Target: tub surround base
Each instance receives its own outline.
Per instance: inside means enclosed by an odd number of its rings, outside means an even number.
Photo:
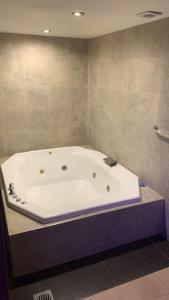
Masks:
[[[135,241],[156,235],[165,233],[165,202],[163,198],[147,187],[141,188],[141,201],[132,205],[128,205],[89,215],[50,224],[41,224],[19,213],[8,207],[2,190],[3,205],[5,210],[6,221],[8,232],[9,244],[14,277],[19,277],[61,264],[104,251]]]

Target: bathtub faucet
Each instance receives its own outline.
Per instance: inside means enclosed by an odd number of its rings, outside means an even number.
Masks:
[[[116,166],[117,165],[117,161],[110,157],[107,157],[103,159],[105,163],[106,164],[110,167]]]

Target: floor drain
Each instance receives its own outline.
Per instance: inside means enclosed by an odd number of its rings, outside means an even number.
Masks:
[[[33,295],[33,299],[36,300],[54,300],[53,296],[51,292],[51,290],[49,290],[36,294]]]

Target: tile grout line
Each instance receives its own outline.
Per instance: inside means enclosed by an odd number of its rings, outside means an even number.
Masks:
[[[166,283],[157,276],[158,275],[153,274],[154,277],[160,281],[162,285],[164,285],[167,290],[168,290],[167,294],[165,294],[161,297],[168,295],[169,295],[169,288]],[[160,297],[159,299],[161,299]],[[157,298],[157,300],[158,300],[158,299]]]
[[[166,260],[169,260],[169,256],[164,252],[162,251],[160,247],[157,246],[159,245],[153,244],[154,247],[162,254],[163,254],[164,257],[168,259]]]
[[[164,297],[169,296],[169,293],[166,294],[162,296],[161,295],[159,299],[158,297],[156,300],[162,300]],[[168,299],[168,298],[167,297],[167,299]]]
[[[108,276],[116,287],[117,286],[119,285],[114,278],[109,270],[108,271],[104,263],[105,262],[101,262],[101,265],[103,269]]]
[[[156,249],[162,254],[163,254],[163,256],[169,260],[169,256],[168,258],[167,254],[164,254],[166,253],[162,251],[160,247],[157,246],[159,245],[153,244]],[[164,280],[161,280],[155,273],[154,276],[169,290],[169,288],[165,282],[162,281]],[[169,295],[169,293],[168,293],[165,295],[163,296]],[[164,272],[163,271],[165,268],[160,271]],[[159,300],[161,299],[161,297],[158,299],[156,300]]]

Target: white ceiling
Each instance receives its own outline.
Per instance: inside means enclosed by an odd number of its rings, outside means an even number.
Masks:
[[[151,21],[169,16],[169,0],[0,0],[0,32],[20,33],[41,35],[44,28],[48,28],[52,31],[50,35],[56,36],[89,38],[104,34]],[[155,10],[164,12],[162,16],[151,19],[146,19],[136,16],[137,13],[147,10]],[[72,11],[76,10],[86,11],[86,15],[80,18],[72,16]]]

